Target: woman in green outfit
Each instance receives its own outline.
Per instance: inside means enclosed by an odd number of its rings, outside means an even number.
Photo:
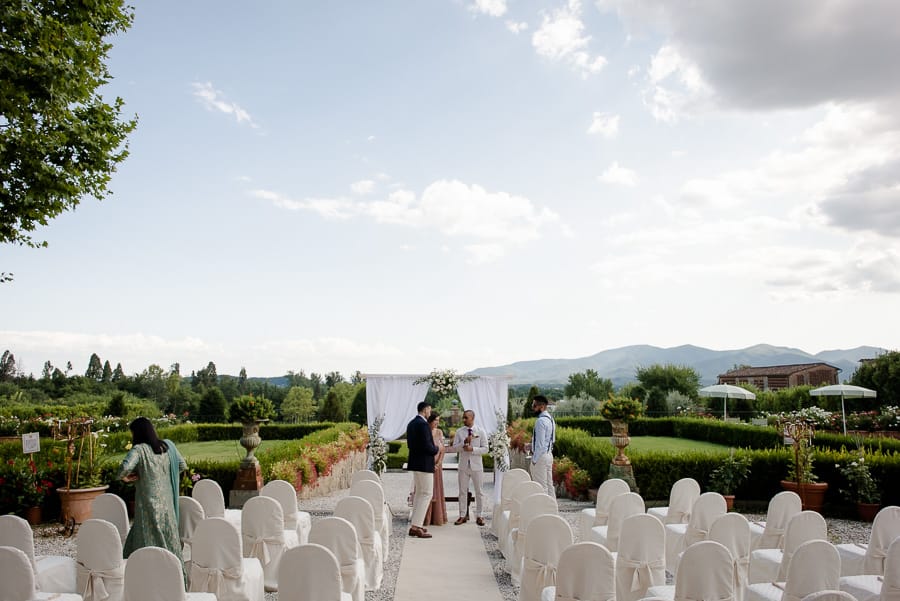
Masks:
[[[171,440],[160,441],[152,424],[147,418],[139,417],[129,424],[132,435],[132,447],[122,462],[117,478],[127,482],[136,482],[134,521],[124,544],[124,557],[128,558],[132,552],[142,547],[155,546],[164,548],[172,552],[180,559],[182,546],[179,533],[178,503],[180,472],[187,469],[186,463]]]

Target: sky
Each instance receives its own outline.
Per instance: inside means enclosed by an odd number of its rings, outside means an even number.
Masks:
[[[733,349],[764,343],[817,351],[866,345],[897,349],[900,278],[900,3],[893,0],[616,1],[427,0],[412,2],[267,2],[140,0],[132,28],[110,40],[108,98],[123,97],[126,114],[139,116],[128,158],[111,178],[109,198],[89,198],[36,233],[48,249],[0,248],[0,270],[15,273],[15,281],[0,285],[0,347],[14,352],[21,370],[39,375],[45,360],[83,374],[92,352],[132,373],[179,362],[183,375],[214,362],[219,373],[277,376],[288,372],[424,373],[436,368],[461,370],[543,358],[573,358],[632,344]]]

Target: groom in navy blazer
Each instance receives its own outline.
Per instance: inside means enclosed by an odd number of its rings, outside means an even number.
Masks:
[[[421,538],[432,538],[431,534],[423,527],[425,516],[433,495],[435,457],[439,451],[434,442],[434,438],[427,421],[431,411],[431,404],[422,400],[417,406],[418,415],[411,420],[407,427],[407,441],[409,452],[407,464],[407,470],[413,472],[414,498],[409,535]]]

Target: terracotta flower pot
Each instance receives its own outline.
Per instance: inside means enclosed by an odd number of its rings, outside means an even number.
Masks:
[[[814,482],[810,483],[801,483],[799,486],[795,481],[782,480],[781,485],[784,490],[795,492],[800,496],[802,503],[802,509],[821,512],[824,502],[825,493],[828,487],[827,483]]]
[[[61,508],[60,521],[67,525],[71,520],[76,524],[80,524],[91,517],[91,505],[94,499],[105,492],[108,488],[108,484],[103,486],[88,488],[69,489],[62,487],[57,489],[61,502]]]
[[[881,507],[879,503],[864,503],[858,502],[856,505],[860,520],[867,522],[872,522]]]
[[[32,526],[40,525],[42,522],[42,508],[39,506],[35,506],[33,507],[29,507],[24,510],[24,517],[28,522]]]
[[[722,495],[726,502],[726,510],[728,511],[732,511],[734,506],[735,495]]]

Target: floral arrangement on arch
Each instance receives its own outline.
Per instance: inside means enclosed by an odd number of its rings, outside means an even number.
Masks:
[[[442,370],[435,369],[427,375],[416,379],[413,383],[418,384],[428,383],[432,391],[440,397],[445,397],[456,393],[458,383],[474,380],[476,376],[458,374],[455,370],[450,369]]]
[[[489,435],[489,445],[495,468],[500,472],[505,472],[509,470],[509,451],[511,440],[507,431],[506,418],[502,411],[496,411],[497,429]]]
[[[372,425],[368,427],[368,442],[366,447],[369,458],[369,462],[371,469],[380,475],[387,468],[387,462],[388,446],[386,442],[380,435],[380,429],[385,417],[383,413],[375,419]]]
[[[840,492],[846,500],[850,502],[875,504],[880,502],[881,496],[878,484],[872,475],[869,466],[865,461],[864,451],[860,447],[858,456],[843,465],[839,464],[835,465],[847,481],[848,488],[840,488]]]

